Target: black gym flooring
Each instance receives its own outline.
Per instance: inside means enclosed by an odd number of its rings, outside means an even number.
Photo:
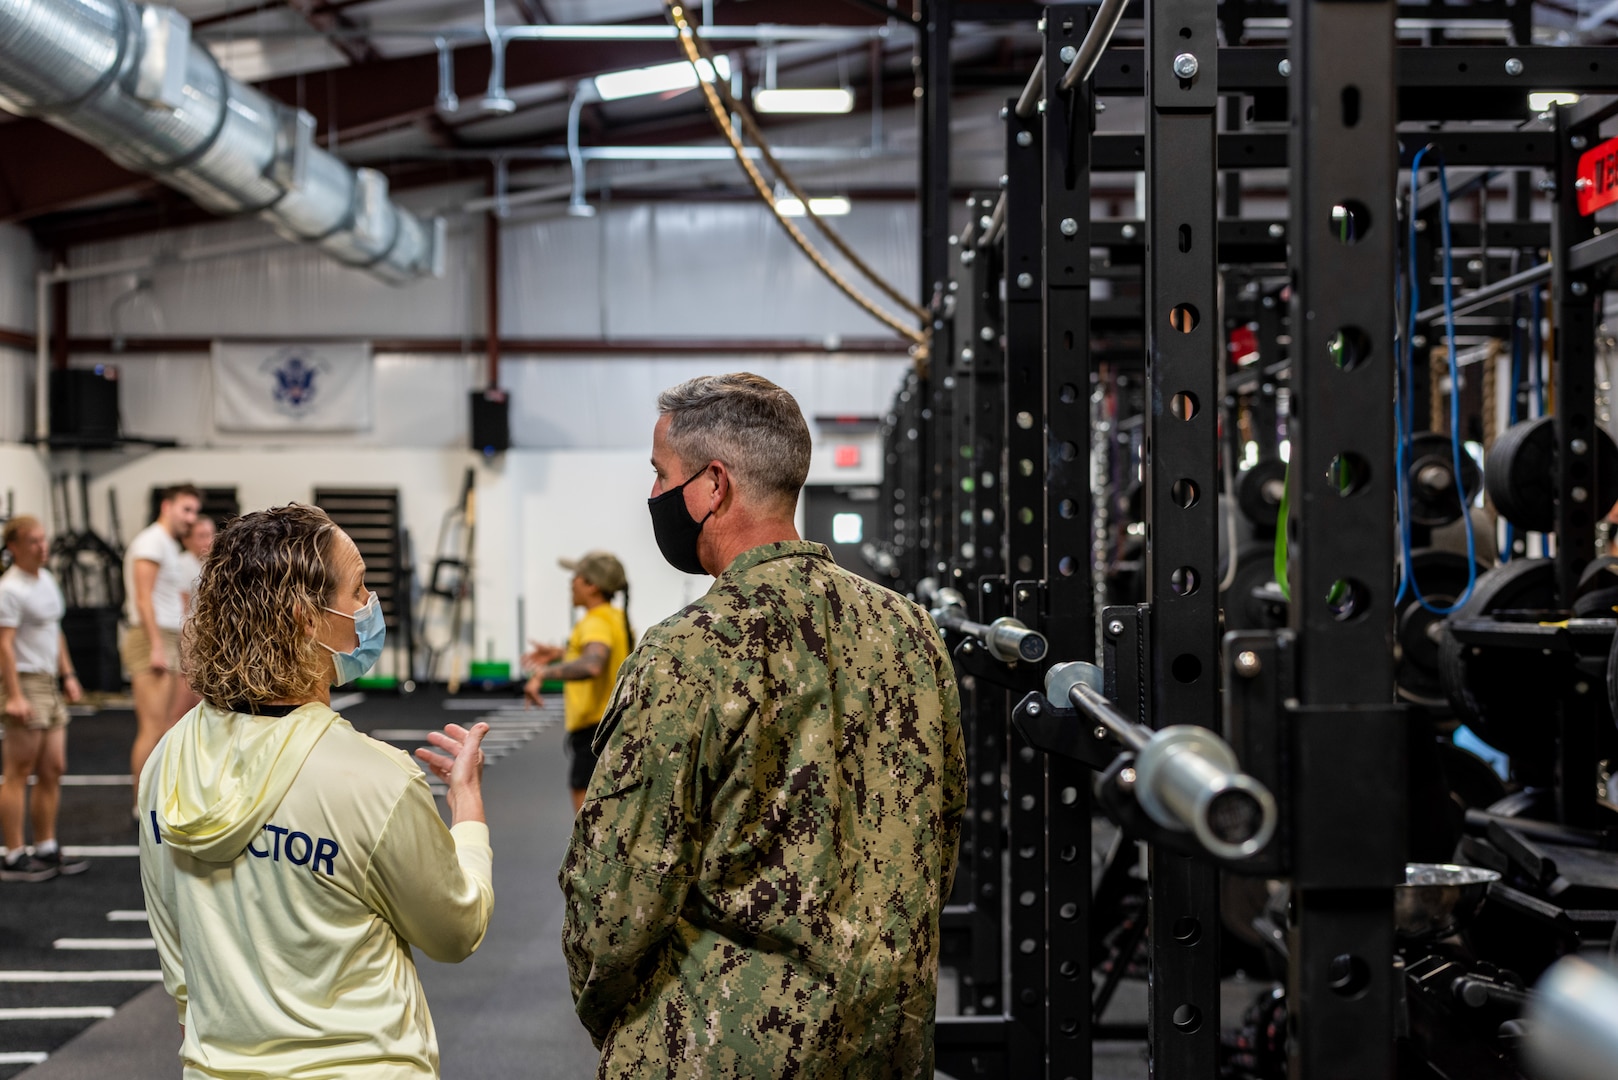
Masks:
[[[162,988],[144,914],[126,772],[134,717],[127,709],[108,708],[74,719],[69,734],[69,781],[64,786],[59,834],[70,849],[86,850],[93,864],[86,874],[39,884],[0,884],[0,1080],[20,1075],[29,1080],[171,1080],[178,1076],[179,1033],[172,1005]],[[440,1044],[443,1076],[543,1077],[583,1080],[594,1075],[597,1055],[573,1012],[561,950],[562,899],[555,878],[571,828],[558,699],[536,712],[512,697],[423,691],[411,696],[374,695],[360,702],[334,701],[355,727],[408,750],[421,744],[426,730],[485,718],[491,723],[485,789],[495,855],[496,912],[480,952],[461,965],[442,965],[417,957]],[[1096,1046],[1096,1080],[1137,1080],[1147,1075],[1142,1044],[1109,1043]],[[1125,983],[1107,1019],[1121,1022],[1144,1017],[1144,984]],[[953,976],[946,971],[940,997],[941,1012],[954,1008]],[[1227,1021],[1238,1015],[1245,996],[1226,1001]],[[77,973],[113,973],[89,980]]]

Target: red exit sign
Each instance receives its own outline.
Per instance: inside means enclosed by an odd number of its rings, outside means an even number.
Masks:
[[[1614,138],[1584,153],[1579,160],[1575,187],[1579,213],[1589,215],[1602,208],[1618,202],[1618,138]]]

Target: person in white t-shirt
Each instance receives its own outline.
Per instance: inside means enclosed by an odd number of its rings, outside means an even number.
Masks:
[[[60,624],[65,608],[63,596],[50,570],[45,567],[48,551],[45,528],[35,517],[23,515],[8,520],[0,536],[14,563],[0,578],[0,696],[4,701],[5,736],[0,754],[5,782],[0,785],[0,835],[6,850],[0,865],[0,881],[38,882],[88,869],[88,861],[62,854],[56,834],[60,781],[66,767],[66,727],[70,719],[63,698],[75,703],[83,697]],[[31,855],[24,848],[24,816],[31,816],[35,846]],[[35,779],[30,798],[29,776]],[[62,693],[57,688],[58,674],[62,680]]]
[[[125,552],[124,569],[128,628],[121,642],[121,657],[132,682],[137,728],[131,754],[131,776],[137,790],[142,770],[152,750],[172,724],[172,709],[179,661],[179,633],[184,619],[179,562],[181,543],[195,521],[200,507],[200,492],[193,485],[183,484],[165,490],[157,520],[136,535]]]
[[[182,542],[182,550],[176,565],[184,616],[189,619],[200,579],[203,563],[212,547],[217,529],[212,518],[205,515],[199,515]],[[171,725],[200,703],[201,699],[194,691],[184,670],[179,670],[177,675],[170,720]]]

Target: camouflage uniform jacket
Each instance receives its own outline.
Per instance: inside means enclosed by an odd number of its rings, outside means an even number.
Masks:
[[[578,1014],[603,1052],[598,1077],[764,1078],[931,1077],[940,911],[952,884],[965,797],[964,750],[951,660],[924,610],[896,594],[839,568],[819,544],[783,541],[739,555],[704,597],[649,631],[625,665],[596,741],[601,756],[559,877],[567,899],[564,947]]]

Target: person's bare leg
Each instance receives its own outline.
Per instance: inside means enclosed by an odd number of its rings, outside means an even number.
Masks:
[[[60,795],[60,782],[66,768],[66,727],[57,727],[41,733],[43,737],[35,768],[37,779],[30,802],[30,813],[34,843],[55,839]]]
[[[131,777],[137,796],[141,772],[152,751],[172,724],[170,712],[172,706],[174,677],[168,672],[154,672],[149,670],[132,678],[137,726],[137,730],[131,754]]]
[[[576,815],[581,809],[585,801],[587,791],[578,789],[570,789],[573,808]]]
[[[200,702],[200,698],[191,687],[183,675],[174,675],[173,703],[169,713],[168,727],[172,727],[180,719]]]
[[[45,733],[16,726],[11,726],[6,729],[4,741],[0,743],[0,758],[3,762],[4,783],[0,785],[0,837],[9,853],[20,850],[24,844],[24,820],[29,796],[28,779],[35,769]]]

